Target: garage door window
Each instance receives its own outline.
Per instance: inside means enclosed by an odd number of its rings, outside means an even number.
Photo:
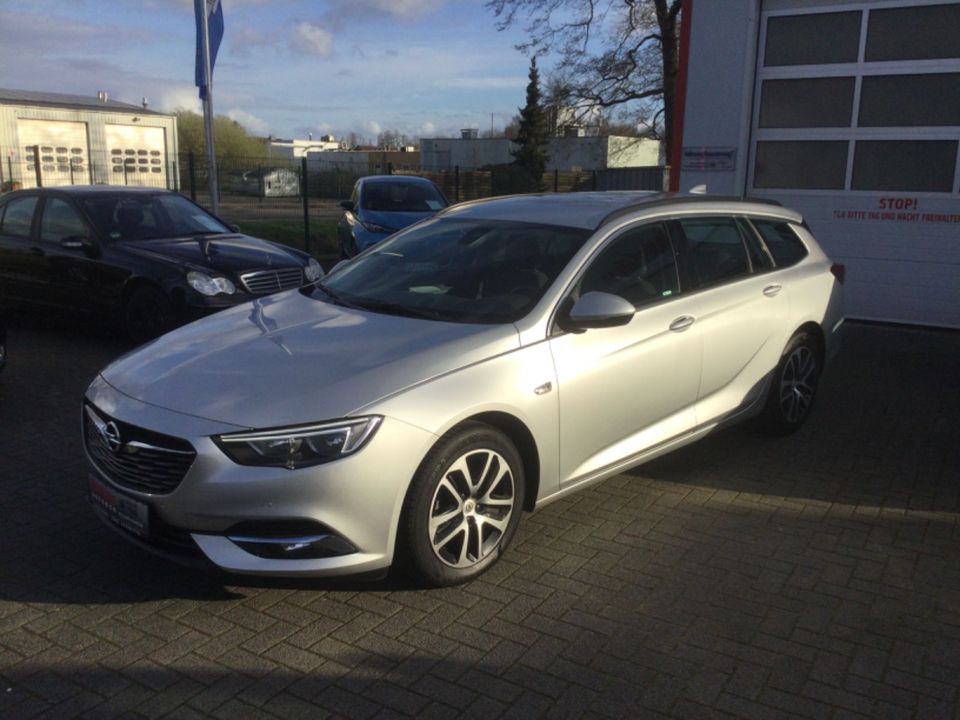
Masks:
[[[856,143],[852,190],[877,190],[931,192],[948,192],[952,190],[958,143],[949,141],[869,141],[861,140]]]
[[[834,77],[828,78],[767,80],[763,82],[760,113],[760,128],[848,127],[851,122],[855,81],[855,77]]]
[[[774,17],[768,22],[766,50],[763,61],[766,66],[784,66],[855,62],[858,52],[861,22],[861,12],[823,13]]]
[[[887,61],[955,58],[960,57],[960,4],[953,3],[928,6],[882,9],[874,9],[870,13],[865,56],[866,61]]]
[[[960,126],[960,73],[919,74],[868,76],[863,78],[859,116],[859,127]]]
[[[766,141],[757,143],[754,185],[759,188],[800,189],[843,189],[845,180],[848,146],[847,141]]]

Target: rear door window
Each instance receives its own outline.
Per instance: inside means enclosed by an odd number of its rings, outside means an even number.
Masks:
[[[705,288],[748,275],[751,271],[751,265],[743,238],[734,217],[679,218],[675,223],[681,239],[691,281],[696,287]]]
[[[778,267],[788,267],[797,263],[807,255],[807,249],[788,223],[781,221],[751,219],[751,223],[759,233]]]

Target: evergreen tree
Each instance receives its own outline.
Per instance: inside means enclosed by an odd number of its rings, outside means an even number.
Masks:
[[[549,139],[549,125],[546,111],[542,106],[536,57],[532,57],[530,65],[529,80],[526,90],[526,104],[520,111],[519,126],[515,141],[519,147],[511,153],[514,158],[514,165],[522,169],[529,178],[531,189],[537,190],[541,189],[542,181],[548,158],[547,147]]]

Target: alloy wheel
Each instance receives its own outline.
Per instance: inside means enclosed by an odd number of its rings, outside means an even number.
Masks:
[[[430,543],[435,555],[447,566],[460,569],[472,567],[485,559],[496,549],[508,527],[515,508],[516,494],[514,484],[514,473],[502,455],[490,449],[479,449],[460,455],[444,472],[434,492],[430,507],[428,530]]]
[[[786,359],[780,381],[780,406],[784,419],[793,424],[799,423],[806,415],[812,404],[816,388],[817,376],[817,362],[815,354],[807,345],[802,345],[795,348]]]

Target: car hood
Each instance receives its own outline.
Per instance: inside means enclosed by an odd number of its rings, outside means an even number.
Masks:
[[[304,262],[294,253],[264,240],[240,234],[220,235],[201,236],[134,241],[123,243],[125,248],[137,254],[174,261],[180,264],[215,270],[225,274],[231,274],[255,268],[303,266]]]
[[[373,223],[394,230],[399,230],[423,219],[431,217],[438,211],[416,212],[380,212],[363,209],[361,213],[360,217],[363,223]]]
[[[379,399],[429,379],[519,347],[518,333],[513,325],[472,325],[440,322],[359,311],[329,304],[299,291],[290,291],[240,305],[180,328],[123,357],[102,371],[103,379],[120,392],[144,402],[202,418],[254,429],[341,418]]]

